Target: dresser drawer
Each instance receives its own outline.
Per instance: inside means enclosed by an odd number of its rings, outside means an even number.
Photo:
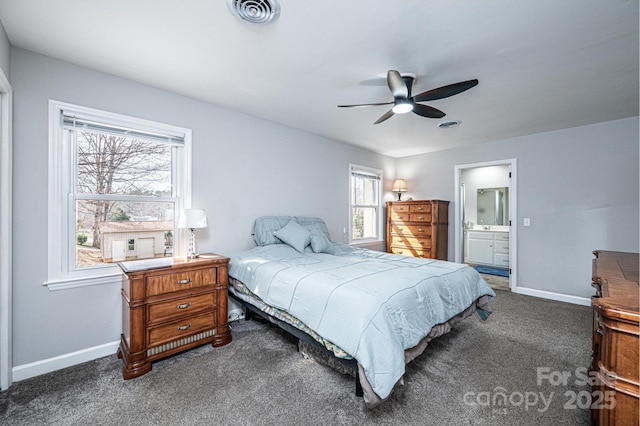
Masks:
[[[418,249],[427,248],[431,247],[431,239],[423,239],[397,236],[393,236],[392,239],[391,244],[395,246],[404,246]]]
[[[392,211],[391,216],[392,223],[393,222],[409,222],[410,220],[410,214],[407,212],[400,212]]]
[[[148,277],[146,281],[146,295],[151,296],[185,290],[215,284],[216,282],[216,268],[202,269],[170,274]]]
[[[200,315],[190,317],[157,327],[148,328],[148,347],[155,346],[193,334],[202,331],[215,328],[215,311],[211,311]]]
[[[395,204],[391,206],[391,211],[394,213],[408,213],[409,211],[409,205],[402,205],[404,204],[396,205]]]
[[[212,293],[197,296],[187,297],[162,303],[152,304],[148,306],[148,324],[154,324],[164,322],[170,320],[179,318],[186,315],[188,316],[202,311],[213,310],[215,306],[215,295]]]
[[[607,317],[599,312],[594,312],[594,331],[601,335],[600,342],[603,348],[612,348],[616,350],[601,350],[598,357],[598,364],[596,367],[605,372],[615,372],[615,377],[608,379],[621,388],[626,388],[625,384],[636,384],[634,389],[638,389],[637,384],[640,379],[640,372],[638,360],[640,356],[638,340],[639,338],[638,334],[639,330],[637,325]],[[610,374],[604,374],[605,377]]]
[[[391,231],[392,235],[400,235],[419,238],[431,236],[431,225],[407,225],[400,223],[392,223],[391,227]]]
[[[413,204],[409,206],[409,212],[412,213],[431,213],[431,205],[429,204]]]
[[[409,256],[425,258],[431,258],[431,252],[430,248],[418,249],[407,247],[401,247],[391,246],[391,253],[404,256]]]
[[[410,213],[410,222],[423,222],[430,223],[432,219],[432,216],[430,212],[427,212],[423,213]]]

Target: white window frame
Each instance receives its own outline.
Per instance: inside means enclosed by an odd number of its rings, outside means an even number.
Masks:
[[[72,265],[71,252],[76,247],[70,247],[69,241],[75,241],[75,236],[70,240],[70,232],[75,233],[75,216],[73,203],[70,202],[74,177],[73,150],[64,136],[62,114],[75,114],[84,118],[106,123],[116,126],[145,131],[151,133],[171,135],[184,138],[184,146],[178,152],[174,161],[174,169],[176,192],[175,219],[180,210],[191,206],[192,175],[191,170],[191,143],[192,133],[189,129],[57,101],[49,100],[49,170],[48,195],[48,278],[43,284],[51,290],[56,290],[120,282],[121,271],[117,264],[91,267],[76,268]],[[182,255],[186,244],[186,232],[176,228],[174,232],[177,252],[173,256]]]
[[[363,245],[375,242],[379,242],[383,241],[382,230],[382,194],[383,184],[384,178],[382,170],[366,166],[350,163],[349,167],[349,229],[348,240],[350,245]],[[353,208],[358,206],[353,204],[353,184],[352,173],[354,172],[361,172],[364,174],[369,174],[378,176],[378,204],[376,208],[377,218],[376,230],[377,232],[377,237],[373,238],[353,238]]]

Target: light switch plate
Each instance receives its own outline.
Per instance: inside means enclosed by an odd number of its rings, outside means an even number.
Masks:
[[[529,218],[524,218],[523,225],[523,226],[527,227],[531,226],[531,219]]]

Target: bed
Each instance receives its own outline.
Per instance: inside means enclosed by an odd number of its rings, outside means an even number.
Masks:
[[[452,325],[476,312],[483,320],[489,316],[494,292],[474,269],[464,265],[436,260],[407,257],[354,247],[331,241],[325,223],[317,217],[264,216],[257,219],[254,226],[254,240],[258,246],[233,255],[229,264],[230,294],[253,312],[258,312],[298,337],[321,348],[337,360],[337,364],[357,371],[357,381],[367,406],[374,406],[387,399],[395,387],[402,384],[406,364],[423,352],[430,340],[449,331]]]

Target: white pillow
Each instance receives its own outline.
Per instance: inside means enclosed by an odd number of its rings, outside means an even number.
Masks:
[[[311,235],[309,231],[297,223],[295,220],[291,219],[285,226],[274,233],[275,236],[282,241],[292,247],[299,252],[304,252],[305,247],[309,245],[311,240]]]

